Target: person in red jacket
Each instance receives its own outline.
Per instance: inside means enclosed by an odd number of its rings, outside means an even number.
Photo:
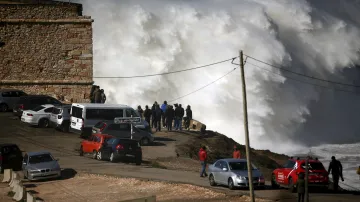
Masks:
[[[234,146],[233,157],[235,159],[240,159],[241,158],[241,154],[238,147],[236,146]]]
[[[200,178],[201,177],[207,177],[206,169],[207,159],[207,155],[206,148],[204,145],[201,149],[200,147],[199,154],[199,159],[201,163],[202,168],[201,166]]]

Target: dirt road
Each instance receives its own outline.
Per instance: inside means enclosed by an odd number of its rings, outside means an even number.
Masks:
[[[60,159],[60,164],[70,178],[72,173],[82,171],[95,174],[104,174],[108,175],[139,178],[164,181],[190,184],[215,189],[229,195],[237,195],[248,194],[248,192],[243,190],[229,191],[228,189],[220,187],[214,188],[210,187],[207,179],[200,178],[198,173],[190,171],[162,169],[151,167],[150,163],[137,166],[132,164],[118,163],[112,163],[104,161],[99,161],[84,157],[80,157],[76,150],[79,146],[81,139],[75,134],[66,134],[50,129],[43,129],[30,127],[13,118],[11,113],[0,113],[0,120],[1,126],[0,143],[15,143],[19,145],[24,152],[33,151],[46,150],[52,152],[55,157]],[[143,147],[144,159],[148,160],[160,157],[164,158],[176,156],[175,147],[177,141],[186,141],[186,137],[182,135],[173,133],[163,133],[155,135],[158,136],[155,146],[149,146]],[[281,201],[295,201],[296,194],[291,194],[284,190],[268,190],[256,190],[255,193],[257,197]],[[311,201],[359,201],[358,196],[347,194],[331,194],[313,193],[311,196]]]

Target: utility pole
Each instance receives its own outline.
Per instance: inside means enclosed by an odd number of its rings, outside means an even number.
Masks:
[[[240,51],[240,64],[241,76],[242,84],[243,104],[244,124],[245,135],[246,153],[247,164],[248,172],[248,181],[250,193],[251,202],[255,202],[254,190],[253,186],[252,167],[250,156],[250,146],[249,139],[248,122],[247,105],[246,86],[245,80],[244,65],[243,53],[244,52]]]
[[[309,192],[308,187],[309,171],[309,156],[308,156],[305,161],[305,197],[304,195],[305,199],[305,202],[309,202]]]

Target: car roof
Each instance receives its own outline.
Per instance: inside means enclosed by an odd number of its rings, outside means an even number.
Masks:
[[[46,151],[38,151],[36,152],[27,152],[26,154],[29,156],[39,155],[46,154],[52,154],[50,152]]]
[[[72,106],[80,105],[84,107],[91,108],[133,108],[129,106],[128,105],[120,104],[109,104],[93,103],[72,103]]]
[[[220,159],[217,161],[221,160],[224,161],[228,163],[235,162],[247,162],[247,160],[245,159],[240,159],[228,158],[226,159]]]

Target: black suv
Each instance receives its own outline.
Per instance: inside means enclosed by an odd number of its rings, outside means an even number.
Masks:
[[[49,104],[58,105],[62,105],[62,103],[58,100],[52,97],[45,95],[30,95],[26,96],[22,96],[14,107],[13,110],[14,115],[20,118],[21,118],[23,111],[26,110],[32,109],[40,105]]]
[[[0,144],[0,173],[3,173],[4,169],[22,170],[22,162],[23,158],[22,153],[18,146],[15,144]]]

